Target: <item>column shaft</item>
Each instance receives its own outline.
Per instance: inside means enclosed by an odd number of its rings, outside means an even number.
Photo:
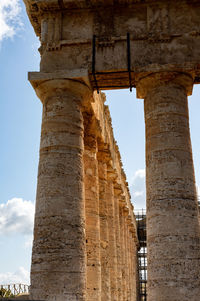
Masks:
[[[115,217],[114,196],[113,174],[109,173],[108,175],[107,188],[108,212],[109,218],[110,219],[108,219],[109,233],[109,261],[110,277],[111,297],[111,301],[117,301],[118,299],[117,284],[117,257],[116,242],[115,221]]]
[[[86,259],[85,256],[85,221],[83,171],[83,120],[81,108],[83,85],[66,80],[52,80],[43,83],[37,87],[36,91],[43,103],[43,110],[39,165],[34,233],[34,238],[32,256],[31,279],[31,299],[81,301],[85,300]]]
[[[129,267],[129,260],[128,243],[128,228],[127,221],[128,209],[126,206],[124,209],[124,229],[125,245],[125,251],[126,249],[125,257],[126,273],[126,292],[127,300],[130,300],[130,284],[129,280],[130,282]]]
[[[98,161],[99,183],[99,204],[100,226],[100,246],[101,268],[101,300],[104,301],[111,300],[110,287],[110,281],[109,260],[109,251],[108,247],[109,243],[109,239],[108,218],[108,209],[106,193],[107,173],[107,166],[103,156],[101,152],[99,152],[98,155]]]
[[[159,74],[154,77],[150,77],[143,85],[147,88],[144,103],[146,130],[146,173],[147,195],[147,236],[148,258],[148,301],[198,301],[200,294],[200,237],[198,219],[198,213],[193,164],[189,127],[188,106],[187,100],[188,86],[193,84],[189,76],[177,74]]]
[[[84,156],[85,177],[84,181],[85,185],[85,203],[86,225],[86,241],[87,263],[87,289],[86,300],[91,301],[95,300],[100,301],[101,299],[101,275],[100,252],[100,232],[99,209],[99,193],[98,172],[97,149],[97,145],[96,138],[90,134],[85,134],[84,141],[85,145]]]
[[[121,301],[122,291],[121,287],[122,283],[121,263],[121,250],[120,245],[121,247],[120,240],[120,232],[119,215],[119,196],[115,194],[114,202],[115,216],[115,224],[116,242],[117,260],[117,283],[118,297],[118,301]]]
[[[125,301],[127,300],[126,285],[126,267],[125,263],[126,259],[125,239],[124,234],[125,236],[125,229],[123,213],[124,202],[121,202],[120,205],[120,229],[121,229],[120,233],[122,253],[121,266],[122,264],[122,300]]]

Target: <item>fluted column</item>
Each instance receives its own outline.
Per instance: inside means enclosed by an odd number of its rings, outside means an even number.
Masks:
[[[138,261],[138,257],[137,252],[138,242],[136,242],[135,228],[133,223],[131,221],[130,228],[130,242],[131,256],[131,260],[132,278],[131,286],[132,292],[132,298],[134,301],[138,301],[138,290],[139,280]]]
[[[116,183],[115,182],[114,189],[115,198],[114,196],[115,203],[114,201],[115,217],[115,224],[116,242],[117,260],[117,283],[118,297],[118,301],[121,301],[122,299],[122,280],[121,263],[122,265],[121,258],[121,249],[120,234],[120,230],[119,211],[119,196],[121,193],[121,187],[118,187],[118,184]]]
[[[106,154],[102,151],[99,150],[98,155],[98,162],[99,184],[99,205],[100,227],[100,247],[101,269],[101,300],[103,301],[112,300],[111,298],[110,287],[110,282],[109,259],[109,240],[108,217],[108,203],[106,193],[107,177],[107,173]]]
[[[86,226],[86,242],[87,264],[87,279],[86,283],[87,287],[86,300],[89,301],[95,301],[93,300],[101,301],[101,273],[100,250],[100,232],[99,209],[99,187],[98,172],[97,149],[97,141],[95,131],[95,127],[92,127],[93,122],[91,116],[85,114],[84,119],[84,126],[85,130],[84,137],[84,158],[85,176],[84,180],[85,188],[85,204]]]
[[[124,222],[123,209],[125,206],[125,198],[121,197],[120,200],[119,204],[120,214],[120,235],[121,247],[122,253],[121,251],[122,259],[121,257],[122,275],[122,300],[125,301],[127,300],[126,283],[126,255],[125,240],[125,236],[124,238],[125,232],[125,226]]]
[[[116,242],[115,221],[115,216],[114,195],[114,186],[113,182],[116,177],[116,175],[112,172],[114,171],[109,170],[107,174],[107,192],[106,196],[108,203],[108,216],[109,236],[109,261],[110,279],[111,297],[111,301],[116,301],[118,300],[117,281],[117,255]]]
[[[39,83],[35,89],[43,104],[42,129],[41,136],[36,205],[31,273],[31,298],[39,300],[55,300],[62,301],[66,300],[73,301],[77,300],[81,301],[85,300],[86,283],[85,228],[84,188],[83,177],[83,123],[82,110],[83,104],[90,96],[90,90],[83,84],[69,80],[50,80]]]
[[[129,245],[129,237],[128,220],[128,215],[129,211],[128,207],[124,207],[124,211],[125,229],[125,238],[126,256],[126,284],[127,296],[127,300],[131,300],[131,294],[130,277],[131,277],[130,272],[130,262]]]
[[[130,250],[130,240],[129,223],[129,216],[127,216],[126,219],[126,231],[127,243],[126,241],[127,245],[127,262],[128,278],[128,300],[132,300],[131,291],[131,265],[130,261],[131,263]]]
[[[126,275],[125,274],[126,282],[126,293],[127,301],[130,300],[130,276],[129,271],[129,260],[128,243],[128,228],[127,219],[129,210],[127,206],[125,206],[124,209],[123,213],[124,219],[124,236],[125,242],[124,240],[125,248],[125,252],[126,250],[125,257]]]
[[[130,278],[130,296],[131,294],[130,300],[136,301],[137,299],[137,292],[136,288],[137,278],[136,279],[137,264],[135,260],[136,258],[136,251],[137,253],[135,246],[135,241],[133,237],[134,229],[134,228],[130,214],[128,218],[128,222],[129,228],[128,226],[129,236],[129,260]]]
[[[138,98],[144,98],[145,121],[146,127],[146,175],[147,197],[147,236],[148,258],[148,301],[198,301],[200,294],[200,235],[199,230],[197,201],[189,125],[188,107],[187,96],[191,94],[193,82],[192,78],[188,74],[172,73],[157,73],[140,80],[137,86]]]

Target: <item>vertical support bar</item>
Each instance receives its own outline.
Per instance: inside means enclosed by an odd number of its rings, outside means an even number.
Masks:
[[[130,44],[130,33],[127,33],[127,63],[129,75],[129,82],[130,88],[130,92],[132,92],[132,86],[131,71],[131,59]]]
[[[96,55],[96,35],[93,35],[93,46],[92,61],[92,72],[95,84],[95,88],[96,88],[98,94],[99,94],[99,90],[98,85],[96,78],[95,71]]]

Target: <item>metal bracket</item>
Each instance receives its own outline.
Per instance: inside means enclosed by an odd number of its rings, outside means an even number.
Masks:
[[[99,90],[97,81],[95,71],[96,55],[96,35],[93,35],[93,46],[92,61],[92,73],[94,80],[95,84],[95,88],[96,88],[98,94],[99,94]]]
[[[129,80],[130,92],[132,92],[132,87],[134,86],[132,86],[131,71],[131,58],[130,43],[130,35],[131,34],[127,33],[127,63],[129,76]]]

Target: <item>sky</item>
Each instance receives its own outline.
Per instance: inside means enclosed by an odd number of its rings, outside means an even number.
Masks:
[[[27,71],[39,71],[39,65],[40,57],[38,52],[39,42],[28,20],[22,0],[0,0],[0,135],[1,139],[0,143],[0,284],[20,283],[29,284],[32,239],[34,212],[34,205],[36,192],[38,160],[40,136],[42,106],[27,78]],[[127,90],[106,92],[108,105],[109,105],[113,122],[114,134],[119,146],[124,167],[132,196],[132,201],[136,209],[145,208],[145,142],[143,100],[136,99],[135,90],[131,93]],[[193,96],[189,98],[190,125],[197,186],[200,186],[200,119],[200,87],[194,86]]]

